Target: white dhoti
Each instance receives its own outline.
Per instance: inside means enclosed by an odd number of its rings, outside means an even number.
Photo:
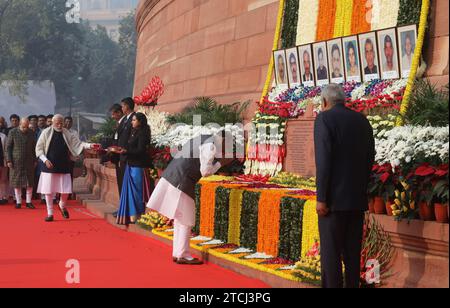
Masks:
[[[45,195],[50,194],[54,194],[58,193],[63,194],[72,194],[72,180],[70,174],[64,174],[50,173],[42,172],[40,176],[37,192]]]
[[[178,258],[192,259],[189,249],[190,245],[191,230],[195,223],[195,201],[189,196],[172,185],[162,177],[156,187],[146,207],[154,210],[167,217],[174,220],[173,257]]]
[[[72,193],[72,180],[70,174],[66,174],[50,173],[42,172],[40,176],[37,192],[44,195],[46,200],[48,216],[53,216],[53,200],[56,193],[61,194],[60,199],[59,208],[64,209],[68,199],[68,195]]]

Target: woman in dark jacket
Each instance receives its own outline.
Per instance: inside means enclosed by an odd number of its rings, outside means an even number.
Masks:
[[[151,158],[149,155],[149,150],[151,138],[150,128],[148,124],[145,115],[141,113],[136,113],[132,118],[132,131],[126,148],[117,150],[119,154],[125,154],[127,158],[127,164],[124,177],[121,195],[120,205],[117,218],[117,223],[123,225],[134,224],[145,211],[145,198],[145,188],[149,189],[145,174],[145,169],[151,167]]]

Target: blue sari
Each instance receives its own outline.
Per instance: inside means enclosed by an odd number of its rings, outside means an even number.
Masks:
[[[126,168],[123,183],[121,194],[120,205],[117,215],[117,224],[123,225],[127,225],[131,223],[135,223],[139,219],[141,215],[145,213],[144,182],[144,169],[139,167],[131,167],[127,165]]]

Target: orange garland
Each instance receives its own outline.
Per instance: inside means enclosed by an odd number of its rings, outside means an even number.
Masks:
[[[317,24],[316,41],[320,41],[327,40],[333,38],[334,34],[335,23],[336,15],[337,4],[337,0],[319,0],[319,11]]]
[[[368,21],[368,20],[367,16],[370,10],[372,9],[371,6],[366,7],[367,0],[354,0],[353,5],[352,23],[351,28],[351,32],[353,35],[356,34],[368,32],[371,30],[371,25]]]
[[[258,207],[258,225],[257,248],[257,252],[263,252],[269,255],[276,256],[278,255],[279,227],[280,229],[280,208],[281,198],[285,195],[285,191],[274,191],[264,190],[261,194]]]
[[[200,219],[200,234],[203,236],[214,238],[214,223],[215,205],[215,201],[216,189],[219,185],[211,183],[210,185],[201,185],[201,196]]]

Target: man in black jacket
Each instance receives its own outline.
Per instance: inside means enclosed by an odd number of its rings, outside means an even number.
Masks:
[[[375,150],[373,132],[370,124],[364,116],[345,107],[345,94],[341,86],[332,83],[322,91],[324,111],[317,117],[315,125],[315,145],[317,188],[317,212],[319,216],[319,227],[321,246],[322,285],[326,288],[343,288],[342,259],[345,266],[345,288],[359,288],[361,247],[364,218],[364,212],[368,209],[367,186],[375,155]]]
[[[126,148],[128,144],[128,140],[129,140],[132,128],[132,118],[134,114],[134,109],[135,105],[134,100],[130,97],[124,98],[121,102],[122,110],[124,115],[118,126],[117,133],[118,134],[117,145],[122,148]],[[123,178],[125,173],[126,163],[126,158],[127,158],[126,154],[121,154],[119,164],[119,175],[118,180],[119,190],[119,194],[121,193]]]

